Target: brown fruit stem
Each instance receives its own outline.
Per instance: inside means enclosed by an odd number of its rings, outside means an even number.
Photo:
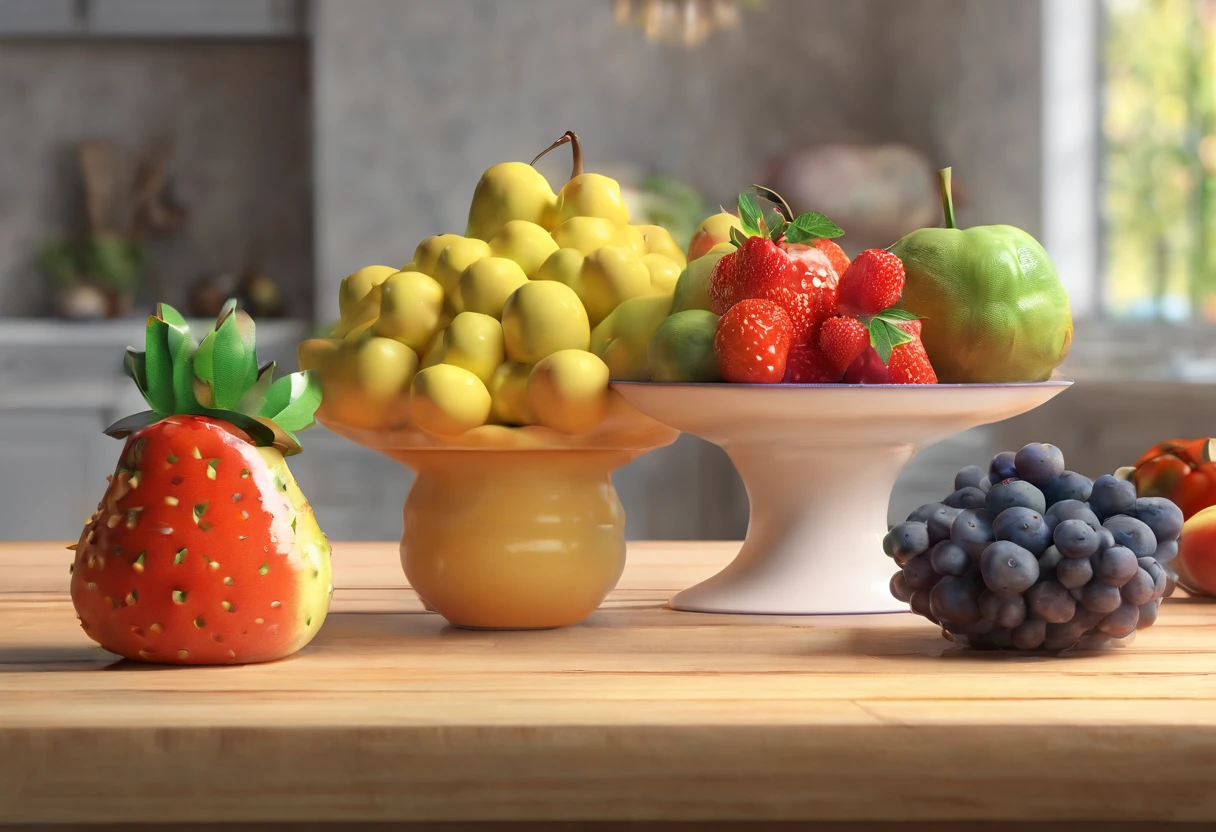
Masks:
[[[957,229],[952,197],[951,184],[951,168],[947,167],[939,170],[939,181],[944,215],[946,227],[950,229]]]
[[[774,204],[779,212],[787,222],[791,222],[795,219],[792,210],[782,196],[775,191],[764,186],[754,184],[750,187],[761,197]]]
[[[573,159],[572,179],[582,174],[584,171],[582,150],[578,137],[573,131],[566,131],[561,137],[540,153],[529,164],[533,165],[548,153],[558,147],[567,143],[571,144]]]

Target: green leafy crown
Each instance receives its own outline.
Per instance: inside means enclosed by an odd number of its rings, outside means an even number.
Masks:
[[[259,366],[256,353],[254,321],[230,299],[224,306],[213,329],[197,342],[184,318],[170,306],[159,303],[156,313],[148,318],[144,352],[128,347],[124,360],[124,373],[132,379],[152,409],[125,418],[105,429],[108,435],[120,438],[172,415],[198,415],[226,421],[246,432],[259,446],[274,446],[286,455],[301,451],[294,433],[312,426],[321,398],[321,386],[314,370],[298,372],[274,380],[274,361]]]
[[[777,242],[783,239],[790,243],[807,243],[819,239],[830,239],[842,236],[844,231],[822,213],[808,212],[795,217],[788,205],[780,195],[770,189],[754,184],[752,188],[761,197],[775,205],[767,211],[763,210],[756,196],[750,193],[744,193],[739,196],[737,208],[742,230],[732,229],[730,235],[732,243],[738,247],[750,236],[761,236]]]

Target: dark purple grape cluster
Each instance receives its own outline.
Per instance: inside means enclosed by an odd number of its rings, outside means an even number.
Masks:
[[[994,457],[987,470],[971,465],[956,474],[953,493],[940,502],[920,506],[884,538],[884,550],[900,567],[889,585],[894,597],[909,604],[912,611],[942,626],[944,635],[974,648],[1059,651],[1126,636],[1155,622],[1161,599],[1173,590],[1172,575],[1165,565],[1176,556],[1184,518],[1180,509],[1167,498],[1138,498],[1133,484],[1105,474],[1094,481],[1066,469],[1062,452],[1052,445],[1035,443]]]

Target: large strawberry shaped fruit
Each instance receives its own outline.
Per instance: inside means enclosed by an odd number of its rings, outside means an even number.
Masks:
[[[88,521],[76,546],[70,592],[84,631],[105,649],[129,659],[174,664],[224,664],[271,661],[290,655],[309,642],[324,622],[332,592],[330,548],[283,458],[300,449],[292,432],[311,426],[321,392],[311,373],[297,373],[273,381],[273,362],[258,368],[252,320],[229,301],[214,328],[197,344],[182,316],[164,304],[147,323],[145,353],[129,349],[123,366],[153,409],[113,424],[106,432],[127,442],[97,512]]]

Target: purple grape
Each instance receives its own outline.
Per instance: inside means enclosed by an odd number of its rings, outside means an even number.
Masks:
[[[982,619],[978,604],[978,591],[969,583],[953,576],[944,576],[933,588],[930,593],[930,609],[933,615],[941,621],[966,627]]]
[[[1055,546],[1050,546],[1038,557],[1039,569],[1039,582],[1054,579],[1059,565],[1063,561],[1063,557]]]
[[[1085,586],[1082,591],[1081,604],[1088,610],[1098,613],[1111,613],[1122,603],[1122,598],[1118,587],[1095,580]]]
[[[1004,480],[1017,477],[1018,475],[1015,463],[1015,452],[1001,452],[994,456],[990,463],[988,477],[993,485]]]
[[[1179,550],[1179,540],[1169,540],[1164,542],[1159,542],[1152,556],[1157,561],[1162,564],[1170,563],[1177,555]]]
[[[1071,621],[1066,623],[1049,623],[1047,627],[1043,645],[1044,649],[1051,651],[1064,651],[1075,647],[1085,634],[1085,628]]]
[[[913,612],[935,623],[940,623],[932,614],[930,608],[930,590],[926,589],[921,589],[913,592],[909,602],[910,607]]]
[[[1013,542],[1037,556],[1043,553],[1052,544],[1052,533],[1040,513],[1032,509],[1018,506],[1006,510],[996,517],[993,523],[993,532],[997,539]]]
[[[1169,499],[1158,497],[1137,498],[1134,512],[1134,516],[1149,527],[1158,543],[1176,540],[1181,534],[1184,522],[1182,510]]]
[[[1129,581],[1140,569],[1136,556],[1131,550],[1121,546],[1114,546],[1095,556],[1094,572],[1097,579],[1103,583],[1116,587],[1121,587]]]
[[[1089,500],[1091,495],[1092,483],[1089,479],[1075,472],[1067,470],[1044,486],[1042,491],[1049,506],[1064,501],[1075,500],[1083,503]]]
[[[902,602],[906,603],[910,601],[913,590],[908,585],[902,571],[898,571],[892,576],[889,587],[893,597]]]
[[[1073,598],[1061,584],[1054,580],[1034,585],[1026,594],[1026,600],[1029,608],[1035,616],[1049,623],[1060,624],[1071,620],[1076,610],[1076,604]]]
[[[1036,558],[1030,551],[1009,541],[997,541],[988,546],[982,554],[980,564],[984,582],[989,589],[996,593],[1009,595],[1020,594],[1034,585],[1039,576],[1039,566]]]
[[[1091,510],[1103,520],[1118,515],[1129,515],[1135,510],[1137,497],[1135,487],[1131,482],[1118,480],[1108,473],[1095,480],[1089,502]]]
[[[929,535],[927,527],[924,523],[906,521],[893,527],[887,536],[892,556],[898,559],[907,559],[926,551],[929,547]]]
[[[1155,601],[1172,594],[1173,590],[1172,584],[1174,583],[1163,569],[1154,575],[1154,589],[1153,600]]]
[[[980,489],[986,493],[991,487],[991,481],[988,477],[984,477],[979,484]]]
[[[977,487],[967,487],[956,491],[943,500],[944,505],[959,509],[976,508],[984,508],[986,501],[986,493]]]
[[[935,545],[929,553],[930,561],[935,571],[940,575],[961,576],[966,574],[971,564],[969,556],[961,547],[948,540],[943,540]]]
[[[1140,614],[1137,606],[1124,601],[1118,608],[1105,616],[1097,626],[1099,630],[1115,638],[1121,638],[1127,636],[1135,630],[1139,621]]]
[[[1018,477],[1038,487],[1042,488],[1065,471],[1064,457],[1059,448],[1048,444],[1032,443],[1023,447],[1015,454],[1014,463]]]
[[[963,468],[956,474],[954,481],[954,489],[957,491],[972,487],[976,488],[980,488],[980,484],[987,474],[983,469],[975,465],[971,465]]]
[[[923,504],[908,515],[905,522],[918,522],[923,523],[927,522],[929,516],[943,504],[939,502]]]
[[[1076,500],[1070,499],[1057,502],[1051,505],[1044,516],[1055,526],[1064,521],[1072,519],[1081,520],[1097,532],[1101,527],[1101,522],[1086,503]]]
[[[995,540],[992,525],[992,516],[986,509],[967,509],[959,513],[951,527],[950,539],[964,550],[971,557],[978,560],[987,546]]]
[[[1153,598],[1155,586],[1154,578],[1144,569],[1138,566],[1135,574],[1121,588],[1121,595],[1125,602],[1138,606],[1148,603]]]
[[[986,633],[986,637],[988,641],[994,648],[1001,649],[1011,649],[1013,645],[1011,630],[1001,627],[995,627]]]
[[[1092,611],[1083,606],[1078,606],[1071,621],[1087,631],[1093,628],[1105,617],[1106,613]]]
[[[1119,514],[1107,517],[1104,521],[1103,526],[1112,533],[1116,545],[1128,548],[1138,557],[1152,556],[1157,547],[1157,541],[1151,529],[1143,522],[1133,517]]]
[[[1098,552],[1104,551],[1112,546],[1117,545],[1113,533],[1104,527],[1098,530],[1099,540]]]
[[[1080,519],[1068,519],[1060,522],[1055,528],[1052,539],[1062,555],[1068,558],[1085,559],[1098,551],[1100,541],[1099,533]]]
[[[949,539],[951,526],[956,516],[960,513],[961,509],[950,507],[943,504],[926,520],[930,546],[944,540]]]
[[[940,577],[933,568],[929,556],[921,554],[911,558],[902,567],[903,574],[908,586],[915,590],[927,590],[936,584]]]
[[[1139,616],[1137,629],[1142,629],[1150,626],[1156,622],[1159,611],[1159,601],[1151,601],[1138,606]]]
[[[1078,559],[1064,559],[1056,568],[1056,578],[1063,586],[1070,590],[1083,587],[1092,579],[1094,572],[1090,558],[1080,558]]]
[[[979,595],[978,601],[980,611],[984,618],[1003,628],[1011,629],[1017,627],[1026,619],[1027,611],[1025,599],[1020,595],[1007,596],[994,593],[990,591],[985,591]]]
[[[1019,506],[1029,508],[1041,514],[1045,511],[1046,504],[1042,492],[1031,484],[1022,480],[1010,480],[993,485],[986,495],[986,508],[995,517],[1008,509]]]
[[[1012,630],[1011,635],[1012,644],[1019,649],[1028,651],[1038,649],[1043,643],[1045,638],[1047,622],[1041,619],[1028,619]]]

